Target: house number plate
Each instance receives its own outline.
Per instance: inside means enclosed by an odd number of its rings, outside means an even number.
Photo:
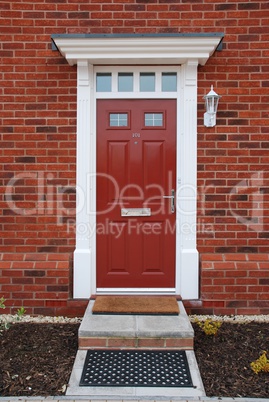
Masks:
[[[151,208],[122,208],[121,211],[121,216],[128,216],[126,217],[133,216],[151,216]]]

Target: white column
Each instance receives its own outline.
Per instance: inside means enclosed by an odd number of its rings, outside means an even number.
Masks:
[[[177,281],[176,288],[184,299],[197,299],[199,295],[199,263],[198,252],[196,246],[196,230],[197,208],[197,72],[198,60],[190,60],[181,66],[181,79],[178,106],[178,129],[177,170],[178,174],[177,191],[177,273]]]
[[[74,298],[90,298],[92,289],[92,276],[95,252],[93,252],[93,239],[91,235],[93,222],[91,222],[92,217],[90,212],[95,210],[95,202],[91,206],[91,180],[94,176],[93,165],[90,155],[95,153],[95,147],[93,148],[94,137],[93,132],[93,120],[92,116],[93,104],[93,68],[86,60],[77,62],[77,159],[76,186],[77,190],[76,213],[76,248],[74,254]]]

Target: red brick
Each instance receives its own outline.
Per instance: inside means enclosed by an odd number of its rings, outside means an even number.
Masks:
[[[135,348],[136,346],[136,339],[134,338],[126,339],[128,338],[108,338],[107,345],[108,347],[115,348]]]
[[[204,254],[201,256],[201,260],[204,261],[222,261],[223,259],[223,258],[222,254]]]
[[[251,261],[269,261],[269,255],[267,254],[248,254],[248,259]]]
[[[204,300],[203,303],[203,305],[205,308],[210,307],[224,307],[224,301],[208,300]]]
[[[165,346],[165,339],[163,338],[139,338],[137,341],[137,346],[140,348],[164,348]]]
[[[48,260],[53,261],[64,261],[69,260],[69,254],[66,253],[62,254],[59,253],[55,254],[57,253],[53,253],[48,255]]]
[[[193,349],[193,338],[167,338],[165,343],[165,347],[168,348],[181,348],[186,350],[190,350]]]
[[[228,254],[224,256],[225,260],[228,261],[246,261],[247,257],[247,254],[240,253],[242,254]]]
[[[230,270],[234,270],[235,268],[235,264],[231,262],[225,262],[219,263],[221,262],[217,262],[214,264],[214,268],[219,269]]]
[[[107,347],[107,338],[87,338],[79,337],[79,349],[88,349],[97,347],[98,348]]]
[[[14,269],[22,269],[22,270],[26,269],[30,269],[34,268],[34,264],[33,262],[25,261],[15,261],[17,262],[12,262],[11,264],[11,268]]]
[[[0,269],[9,269],[11,264],[9,263],[11,262],[1,262],[0,260]]]
[[[214,279],[213,281],[213,285],[224,285],[222,286],[229,285],[234,285],[235,283],[235,279],[233,278],[220,278],[218,279]]]

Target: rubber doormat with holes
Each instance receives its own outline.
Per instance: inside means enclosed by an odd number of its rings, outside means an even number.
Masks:
[[[80,382],[80,386],[116,386],[157,387],[193,387],[187,357],[185,351],[167,351],[151,350],[147,351],[143,350],[88,350],[86,357]]]

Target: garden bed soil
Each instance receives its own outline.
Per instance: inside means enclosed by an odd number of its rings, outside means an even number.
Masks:
[[[58,324],[36,323],[15,323],[7,330],[3,331],[0,337],[0,396],[43,396],[64,395],[76,354],[78,345],[77,336],[79,324]]]
[[[262,323],[254,322],[243,324],[228,323],[224,322],[220,328],[216,336],[208,336],[195,324],[193,324],[195,331],[195,351],[196,357],[207,396],[230,397],[269,398],[269,373],[261,372],[258,374],[254,373],[250,366],[250,363],[260,357],[261,353],[265,350],[269,352],[269,323]]]
[[[69,379],[77,350],[77,336],[79,324],[16,323],[7,330],[3,331],[0,337],[0,396],[49,396],[64,395]],[[195,352],[207,396],[226,397],[245,397],[268,398],[269,392],[269,373],[254,374],[249,364],[258,358],[264,349],[269,352],[269,323],[260,323],[254,322],[243,324],[237,324],[224,322],[218,332],[217,336],[207,336],[194,322],[195,338]]]

